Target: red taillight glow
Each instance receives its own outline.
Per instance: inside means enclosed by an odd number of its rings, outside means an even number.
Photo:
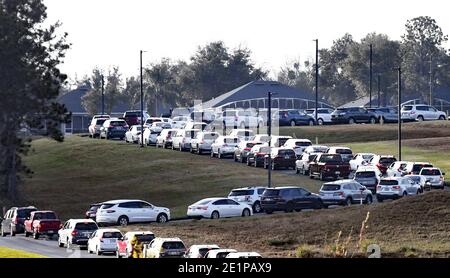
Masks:
[[[13,223],[17,225],[19,222],[17,216],[13,218],[12,221]]]
[[[207,210],[208,208],[208,206],[198,206],[197,209],[203,210]]]
[[[250,148],[246,148],[243,150],[249,151],[252,149]]]
[[[72,236],[75,236],[79,233],[75,230],[73,230],[71,233]]]
[[[395,189],[399,190],[400,188],[400,186],[393,186],[393,189]]]

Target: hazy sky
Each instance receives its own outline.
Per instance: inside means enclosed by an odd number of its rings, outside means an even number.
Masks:
[[[399,39],[403,33],[406,20],[417,16],[426,15],[433,17],[442,28],[445,34],[450,34],[449,4],[442,0],[412,0],[408,1],[390,0],[365,1],[361,0],[315,0],[305,1],[283,0],[272,1],[266,0],[158,0],[44,0],[48,8],[49,21],[59,20],[63,23],[62,30],[69,33],[69,40],[73,45],[69,51],[62,69],[74,78],[75,74],[79,77],[90,73],[95,66],[106,68],[113,65],[118,65],[125,76],[139,74],[139,49],[150,51],[144,54],[144,64],[158,61],[163,57],[186,60],[194,53],[199,45],[204,45],[211,41],[223,40],[228,47],[233,48],[244,46],[252,50],[252,57],[256,64],[274,73],[288,61],[298,59],[302,61],[313,58],[315,46],[313,39],[318,38],[321,47],[329,47],[333,41],[347,32],[353,35],[355,40],[359,40],[370,32],[385,33],[393,39]]]

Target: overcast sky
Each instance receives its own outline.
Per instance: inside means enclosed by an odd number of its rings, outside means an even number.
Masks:
[[[69,41],[73,44],[67,55],[62,69],[72,78],[90,73],[95,66],[106,68],[113,65],[118,65],[125,76],[135,75],[139,74],[139,49],[148,50],[144,55],[144,64],[158,61],[163,57],[168,57],[174,60],[188,60],[198,46],[222,39],[229,48],[244,46],[252,50],[252,61],[275,74],[287,61],[297,59],[303,60],[313,59],[315,46],[312,40],[318,38],[321,47],[329,47],[333,41],[347,32],[353,35],[355,40],[359,40],[370,32],[385,33],[392,39],[400,39],[407,19],[424,15],[433,17],[442,28],[445,34],[450,34],[449,4],[442,0],[412,0],[408,1],[386,0],[369,1],[355,0],[325,0],[319,1],[267,0],[91,0],[44,0],[48,8],[49,22],[58,20],[63,23],[62,30],[69,33]]]

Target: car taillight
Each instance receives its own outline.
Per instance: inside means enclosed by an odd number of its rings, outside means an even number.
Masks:
[[[79,233],[75,230],[73,230],[71,233],[72,236],[75,236]]]
[[[377,190],[380,190],[381,188],[381,186],[377,186]]]
[[[417,112],[413,111],[409,113],[411,114],[412,115],[413,115]]]
[[[111,125],[107,128],[113,128],[115,127]]]
[[[334,192],[334,196],[344,196],[344,192],[336,192],[335,194]]]
[[[125,128],[129,128],[129,126],[127,125],[122,126]]]
[[[12,220],[13,223],[17,225],[19,222],[19,221],[16,215]]]
[[[208,206],[198,206],[197,209],[203,210],[207,210],[208,208]]]
[[[99,240],[101,242],[103,242],[103,237],[100,237]]]
[[[395,189],[399,190],[400,188],[400,186],[393,186],[393,189]]]
[[[40,223],[37,225],[38,229],[42,228],[41,227],[41,224]]]
[[[110,213],[115,213],[115,210],[108,210],[105,212]]]
[[[250,149],[252,148],[246,148],[243,150],[248,151],[252,150]]]

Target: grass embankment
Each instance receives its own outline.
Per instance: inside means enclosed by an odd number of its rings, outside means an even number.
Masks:
[[[373,125],[365,124],[359,124],[355,125],[339,125],[319,126],[311,127],[307,126],[297,127],[280,127],[279,134],[293,136],[297,138],[306,138],[315,143],[317,137],[320,144],[338,143],[365,142],[396,140],[398,135],[397,130],[397,124],[386,124],[382,125],[378,124]],[[450,137],[450,121],[436,121],[432,122],[403,123],[402,130],[403,139],[433,138],[438,137]]]
[[[5,247],[1,247],[0,245],[0,258],[47,258],[44,256],[40,255],[17,250],[11,249]]]

